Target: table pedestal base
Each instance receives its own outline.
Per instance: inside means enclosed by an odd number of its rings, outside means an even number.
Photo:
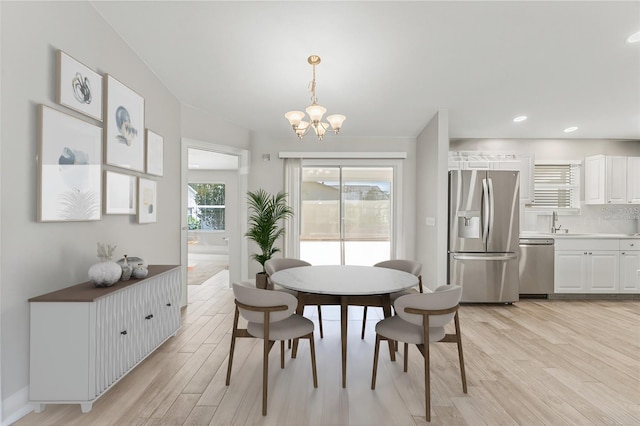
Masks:
[[[299,292],[298,295],[298,301],[297,314],[302,315],[306,305],[341,305],[341,336],[342,358],[342,387],[346,388],[347,349],[348,313],[348,306],[363,306],[382,307],[385,318],[391,316],[391,303],[389,294],[375,295],[350,295],[338,296]],[[388,341],[391,361],[395,361],[395,343],[392,341]],[[297,352],[297,341],[295,339],[292,350],[292,358],[296,358]]]

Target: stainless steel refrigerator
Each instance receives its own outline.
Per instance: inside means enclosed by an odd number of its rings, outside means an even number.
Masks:
[[[492,302],[511,303],[519,300],[519,171],[479,170],[456,170],[449,172],[449,236],[448,283],[462,286],[462,302],[494,303]]]

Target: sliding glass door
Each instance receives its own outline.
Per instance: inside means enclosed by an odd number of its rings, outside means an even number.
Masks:
[[[300,257],[313,264],[334,264],[369,265],[392,258],[394,168],[389,166],[314,166],[302,166],[300,230]]]

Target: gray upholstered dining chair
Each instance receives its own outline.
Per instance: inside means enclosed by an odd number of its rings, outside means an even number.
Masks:
[[[311,264],[303,260],[292,258],[272,258],[267,260],[264,265],[268,280],[268,288],[279,291],[283,291],[291,294],[297,297],[297,292],[292,290],[286,289],[278,285],[271,282],[270,276],[281,270],[297,267],[307,266],[311,266]],[[324,338],[323,332],[322,317],[321,306],[317,304],[317,308],[319,324],[320,338]]]
[[[235,310],[226,381],[226,385],[230,385],[233,358],[236,338],[241,337],[252,337],[264,339],[263,352],[263,372],[262,413],[264,417],[267,413],[268,375],[268,355],[276,340],[281,342],[281,368],[284,368],[284,340],[304,338],[309,339],[313,382],[314,388],[317,388],[317,379],[314,337],[314,325],[312,321],[300,315],[294,313],[297,306],[297,299],[289,293],[259,289],[241,284],[233,283],[233,290],[235,297]],[[246,329],[238,329],[239,314],[248,321]]]
[[[425,391],[426,420],[430,422],[430,378],[429,355],[429,343],[438,342],[457,342],[458,353],[462,382],[463,392],[467,394],[467,388],[459,321],[458,309],[462,291],[462,286],[450,286],[440,286],[432,293],[405,295],[398,298],[394,304],[396,315],[382,320],[376,324],[376,335],[371,388],[375,389],[379,350],[381,340],[390,340],[404,342],[404,373],[408,368],[408,343],[415,344],[424,357]],[[454,319],[455,329],[455,334],[447,334],[444,327]]]
[[[399,297],[407,294],[424,293],[421,274],[422,264],[416,261],[401,259],[395,259],[379,262],[372,266],[376,267],[380,267],[399,270],[412,274],[418,277],[418,291],[414,288],[390,294],[392,302]],[[364,306],[362,328],[361,335],[361,339],[364,339],[366,326],[367,314],[367,306]]]

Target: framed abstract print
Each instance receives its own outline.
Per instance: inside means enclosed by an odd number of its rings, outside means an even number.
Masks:
[[[38,204],[37,220],[41,222],[70,221],[88,221],[99,220],[101,216],[102,129],[96,126],[41,104],[38,110],[38,139],[39,143],[38,164]]]
[[[137,177],[135,176],[109,171],[105,171],[105,214],[125,214],[132,215],[137,213]]]
[[[146,147],[146,173],[159,176],[163,176],[163,137],[148,129],[147,128]]]
[[[111,165],[136,171],[144,172],[145,152],[144,135],[144,98],[111,76],[106,73],[106,103],[104,120],[105,138],[105,163]]]
[[[97,73],[76,60],[61,50],[57,50],[57,80],[56,101],[61,105],[82,113],[101,122],[102,116],[103,101],[102,97],[103,85],[103,77]]]
[[[157,184],[155,180],[152,180],[143,178],[139,178],[138,181],[139,184],[138,189],[138,223],[142,224],[145,223],[152,223],[156,222],[157,208]]]

